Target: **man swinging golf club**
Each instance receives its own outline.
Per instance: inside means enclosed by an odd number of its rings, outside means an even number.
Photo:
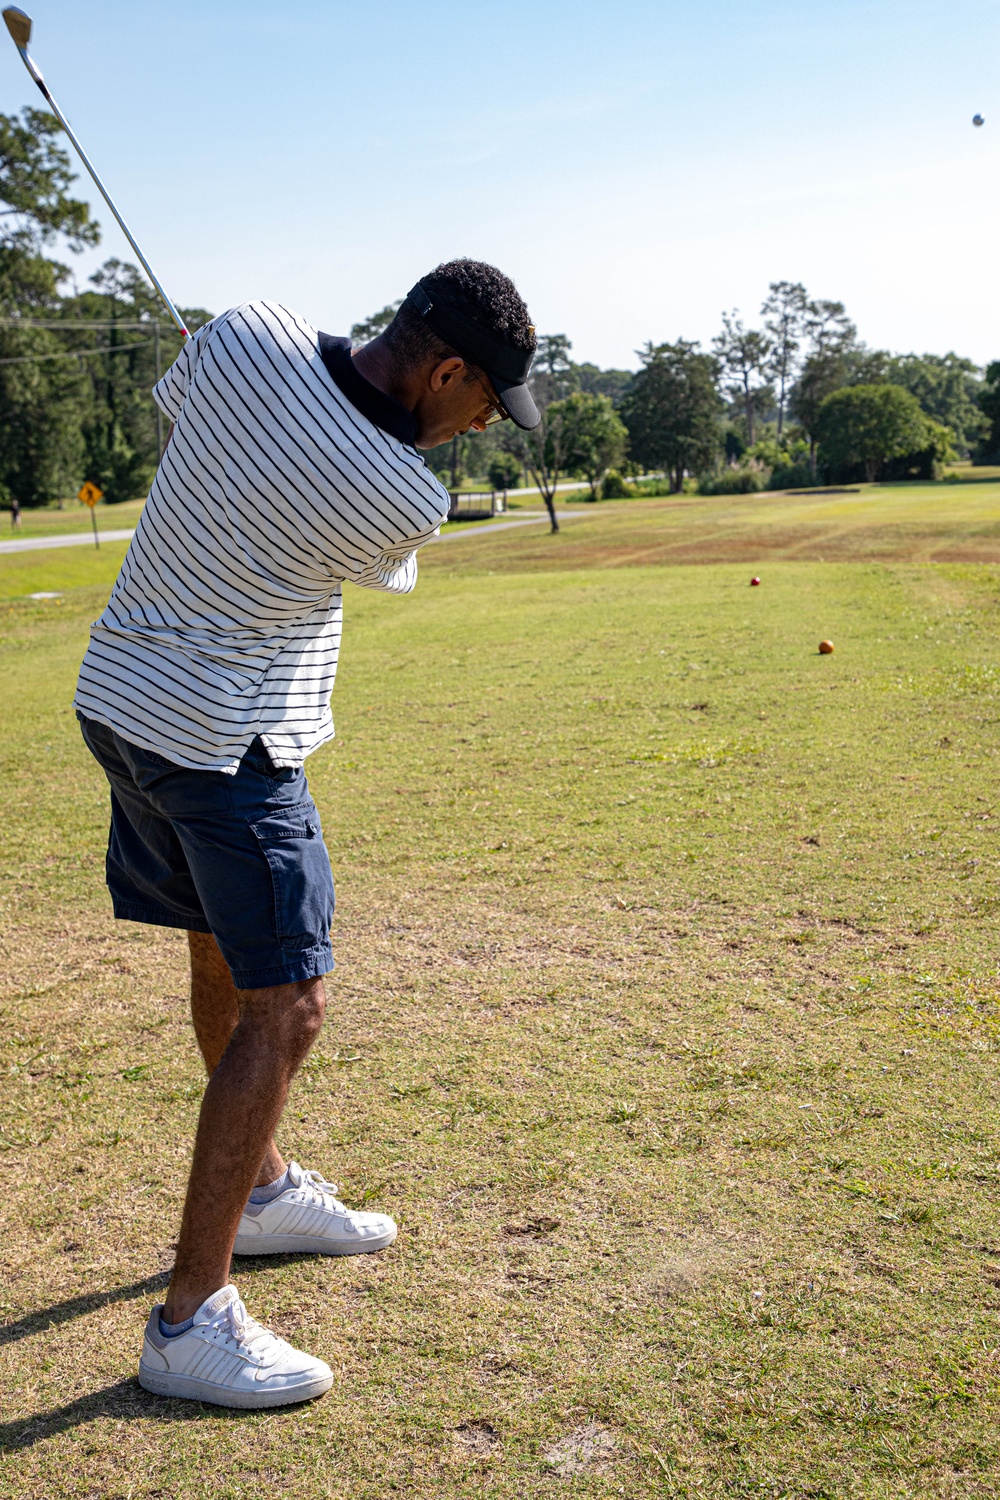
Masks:
[[[349,340],[327,337],[279,305],[257,301],[229,311],[199,330],[154,391],[174,427],[139,525],[82,664],[75,703],[85,740],[107,775],[112,794],[107,876],[116,917],[187,930],[190,949],[192,1021],[208,1072],[172,1278],[165,1303],[150,1314],[138,1373],[149,1391],[230,1406],[269,1407],[316,1397],[333,1383],[328,1365],[275,1337],[249,1316],[229,1280],[231,1253],[368,1253],[392,1244],[397,1226],[383,1214],[351,1211],[337,1200],[335,1184],[282,1158],[273,1138],[291,1082],[322,1025],[334,895],[329,859],[302,767],[305,757],[334,735],[329,703],[340,643],[342,582],[403,594],[415,587],[416,549],[436,534],[449,498],[416,452],[506,417],[529,429],[539,420],[525,382],[536,341],[524,303],[509,279],[487,263],[457,259],[419,280],[384,333],[352,356]]]

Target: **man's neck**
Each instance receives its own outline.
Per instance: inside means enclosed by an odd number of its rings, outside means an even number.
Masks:
[[[382,393],[398,401],[411,412],[416,404],[412,391],[407,391],[405,384],[394,377],[391,352],[382,344],[381,337],[377,338],[352,353],[354,364],[359,373]]]

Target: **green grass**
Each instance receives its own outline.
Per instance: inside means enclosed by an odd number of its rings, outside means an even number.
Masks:
[[[68,534],[90,531],[92,522],[89,509],[73,498],[66,501],[63,511],[54,506],[35,509],[24,509],[21,513],[21,528],[17,531],[11,531],[10,510],[0,510],[0,540]],[[134,527],[142,510],[144,499],[113,505],[99,503],[95,510],[99,530],[114,530]]]
[[[24,598],[35,592],[50,592],[65,593],[95,586],[103,592],[96,596],[98,613],[117,574],[128,545],[126,541],[102,543],[100,550],[82,546],[64,547],[0,555],[0,600],[10,601]],[[62,607],[66,600],[45,601],[49,609]]]
[[[255,1314],[330,1361],[338,1377],[330,1396],[306,1409],[244,1416],[146,1397],[133,1381],[142,1321],[168,1267],[202,1079],[185,1014],[184,950],[179,935],[110,921],[101,884],[106,795],[68,710],[75,668],[111,577],[106,571],[53,606],[14,600],[3,606],[0,687],[12,726],[3,746],[4,949],[0,1361],[0,1495],[47,1496],[498,1496],[995,1496],[1000,1488],[996,1093],[1000,1028],[996,961],[1000,578],[997,485],[854,496],[656,501],[599,508],[554,538],[530,528],[432,548],[412,599],[350,593],[335,709],[340,737],[309,763],[339,886],[328,1027],[295,1088],[280,1136],[285,1149],[401,1219],[398,1245],[377,1259],[237,1261],[233,1274]],[[927,552],[965,549],[984,560],[925,564]],[[836,533],[839,561],[800,560]],[[695,537],[703,549],[681,565],[660,563]]]

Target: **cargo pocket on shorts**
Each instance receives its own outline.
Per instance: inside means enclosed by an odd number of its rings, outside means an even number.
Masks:
[[[333,879],[328,854],[324,844],[319,817],[314,805],[310,802],[275,812],[249,824],[268,866],[271,878],[276,936],[282,947],[291,950],[303,950],[328,942],[334,907]]]

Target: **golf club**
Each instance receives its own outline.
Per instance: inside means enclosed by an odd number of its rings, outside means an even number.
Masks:
[[[189,340],[191,336],[182,318],[153,271],[136,241],[82,147],[74,132],[53,98],[40,71],[28,52],[32,26],[31,18],[19,8],[9,7],[3,10],[3,19],[28,71],[75,148],[80,158],[121,228],[152,284],[184,339]]]

